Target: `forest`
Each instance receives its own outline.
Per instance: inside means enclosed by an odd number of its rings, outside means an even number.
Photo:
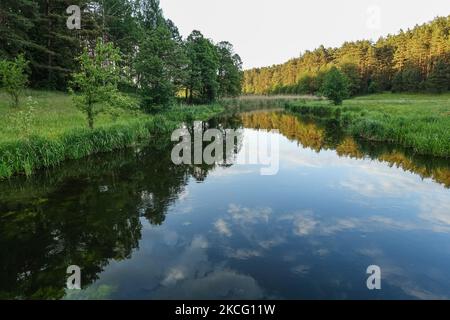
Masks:
[[[371,140],[395,142],[414,149],[418,153],[449,157],[448,132],[448,102],[445,94],[450,87],[450,43],[449,38],[450,16],[438,18],[409,30],[381,38],[374,43],[368,40],[344,43],[340,48],[319,47],[281,65],[243,71],[242,60],[230,42],[211,40],[195,29],[186,38],[181,35],[175,23],[165,16],[158,0],[36,0],[4,0],[0,5],[0,117],[7,125],[0,127],[0,179],[19,173],[30,174],[40,168],[54,166],[67,159],[78,159],[91,154],[119,149],[169,131],[182,121],[206,120],[224,111],[260,109],[268,107],[283,107],[292,112],[320,116],[321,110],[331,113],[350,134]],[[429,97],[423,109],[421,97],[375,96],[374,107],[366,100],[347,99],[353,96],[387,91],[398,92],[433,92],[437,96]],[[391,106],[390,100],[396,100],[395,106],[382,109],[376,106],[383,104]],[[416,107],[419,113],[406,112],[405,103],[411,111]],[[343,105],[342,109],[329,106],[330,101],[337,105]],[[277,95],[269,100],[268,94]]]
[[[27,62],[25,70],[30,88],[66,91],[70,86],[74,74],[80,70],[79,58],[85,50],[92,56],[98,43],[113,44],[120,56],[116,62],[120,71],[117,85],[121,91],[138,94],[143,108],[148,109],[155,105],[162,106],[170,105],[177,98],[184,98],[190,103],[205,103],[213,101],[217,98],[241,93],[242,67],[241,57],[234,52],[232,44],[226,41],[216,43],[205,37],[196,29],[184,40],[172,20],[165,18],[159,4],[159,0],[101,0],[97,1],[83,0],[35,0],[2,0],[0,6],[0,39],[2,43],[0,50],[0,59],[6,61],[15,60],[21,53]],[[67,9],[76,5],[80,10],[80,28],[70,25],[71,14],[75,12]]]
[[[432,92],[439,93],[450,89],[450,40],[449,36],[450,24],[450,16],[436,18],[432,21],[405,31],[401,30],[398,34],[382,37],[375,42],[364,40],[353,42],[347,42],[338,48],[326,48],[322,46],[312,51],[306,51],[299,57],[280,65],[246,70],[244,76],[243,93],[248,94],[314,94],[319,93],[327,73],[332,67],[336,67],[346,76],[348,84],[348,96],[352,96],[385,91],[400,92]]]
[[[450,228],[450,19],[448,4],[404,0],[405,4],[367,0],[265,1],[183,0],[0,0],[0,299],[152,300],[152,313],[159,314],[158,301],[195,300],[280,301],[315,300],[361,300],[450,299],[449,254]],[[374,1],[383,14],[383,36],[378,39],[353,41],[370,37],[372,28],[358,29]],[[271,61],[283,61],[300,47],[311,49],[284,63],[270,66]],[[164,302],[163,309],[172,318],[177,311]],[[279,320],[287,312],[276,307]],[[264,67],[243,70],[247,65]]]

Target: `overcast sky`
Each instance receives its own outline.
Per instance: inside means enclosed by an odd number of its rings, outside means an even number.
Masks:
[[[347,40],[376,39],[380,36],[406,29],[431,20],[437,16],[446,16],[450,14],[450,0],[160,0],[165,16],[175,22],[183,36],[187,36],[193,29],[197,29],[216,42],[226,40],[232,43],[244,62],[244,68],[266,66],[284,62],[306,50],[311,50],[323,44],[327,47],[340,45]]]

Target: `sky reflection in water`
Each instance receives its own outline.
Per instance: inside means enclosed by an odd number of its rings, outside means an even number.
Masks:
[[[354,157],[339,155],[339,147],[318,149],[313,146],[304,146],[285,132],[280,135],[280,169],[276,176],[262,176],[257,165],[236,165],[225,167],[178,169],[165,160],[156,167],[151,150],[136,154],[137,160],[130,160],[129,153],[112,169],[95,169],[96,175],[80,172],[59,178],[38,196],[32,194],[16,199],[10,195],[0,198],[3,228],[10,235],[2,237],[3,251],[17,236],[13,227],[21,224],[5,213],[31,211],[41,208],[53,220],[52,211],[63,222],[49,228],[48,233],[66,239],[62,245],[58,239],[42,240],[31,237],[26,241],[43,242],[42,251],[48,250],[49,262],[63,269],[64,261],[79,264],[83,271],[91,272],[82,291],[65,291],[66,299],[105,298],[146,299],[255,299],[272,298],[305,299],[450,298],[450,191],[442,180],[406,171],[381,160],[372,160],[363,156]],[[41,289],[64,284],[64,274],[61,270],[59,279],[45,281],[31,275],[32,280],[10,280],[27,269],[24,257],[16,254],[13,261],[2,254],[5,285],[0,285],[2,294],[31,296]],[[382,290],[369,291],[366,286],[366,268],[373,264],[380,265],[382,273]],[[76,231],[64,231],[67,219],[93,229],[81,238]],[[258,133],[244,118],[244,135]],[[103,240],[103,234],[118,232],[117,238]],[[445,178],[449,166],[441,165],[439,174]],[[24,202],[24,198],[45,199],[42,203]],[[66,218],[68,210],[85,218]],[[71,247],[78,247],[77,254],[69,253]],[[159,175],[167,177],[160,182]],[[60,253],[54,253],[59,244]]]

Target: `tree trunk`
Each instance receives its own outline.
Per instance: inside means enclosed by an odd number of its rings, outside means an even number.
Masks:
[[[14,107],[18,107],[19,105],[19,94],[15,94],[13,95],[14,97]]]
[[[87,113],[88,123],[90,129],[93,129],[94,127],[94,116],[92,108],[92,105],[89,105]]]
[[[47,40],[48,58],[48,63],[47,61],[48,67],[47,84],[50,88],[50,84],[52,83],[52,63],[51,40],[51,36],[52,22],[50,16],[50,0],[46,0],[46,16],[48,20],[47,25],[48,29]]]

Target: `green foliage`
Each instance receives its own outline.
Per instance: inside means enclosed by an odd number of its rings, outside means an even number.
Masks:
[[[119,51],[112,43],[105,44],[99,39],[92,54],[86,48],[78,59],[80,66],[80,71],[73,75],[72,90],[74,103],[86,116],[89,128],[93,129],[95,118],[101,113],[111,112],[112,108],[123,107],[130,107],[130,104],[124,96],[118,91],[117,87],[120,77],[120,71],[117,65],[121,59]]]
[[[361,79],[357,65],[349,63],[346,63],[340,66],[340,68],[341,72],[347,77],[348,81],[348,92],[349,96],[353,96],[361,92],[361,85],[362,87]]]
[[[373,94],[373,93],[377,93],[382,91],[382,88],[380,84],[377,80],[372,80],[369,85],[368,88],[368,93]]]
[[[450,157],[450,120],[448,116],[450,112],[450,97],[447,93],[443,95],[407,94],[376,94],[357,98],[345,100],[342,106],[329,106],[326,101],[315,101],[291,102],[286,105],[287,110],[305,115],[334,120],[349,134],[369,140],[392,142],[411,148],[415,153],[446,157]]]
[[[314,94],[316,90],[315,91],[314,84],[314,78],[312,75],[306,74],[307,75],[303,75],[299,80],[297,84],[297,89],[295,93],[306,94]]]
[[[348,80],[346,76],[340,71],[336,67],[332,67],[326,74],[320,90],[323,95],[329,99],[336,105],[342,104],[343,99],[348,97],[349,92],[348,91]]]
[[[219,90],[218,95],[221,97],[233,96],[237,96],[241,93],[242,89],[242,61],[239,55],[234,52],[232,44],[228,42],[221,42],[217,45],[218,61],[219,61],[218,68],[218,76]]]
[[[4,89],[10,96],[12,100],[12,106],[17,107],[19,106],[19,98],[21,93],[25,87],[28,81],[28,77],[26,73],[26,69],[29,62],[25,60],[23,54],[19,54],[14,61],[0,60],[0,71],[1,85]]]
[[[421,90],[422,79],[420,71],[418,68],[410,65],[410,66],[405,67],[405,69],[396,74],[392,82],[392,92],[400,92],[404,91],[409,92],[417,92]]]
[[[35,111],[37,103],[31,96],[28,96],[26,104],[26,110],[21,110],[17,112],[10,117],[11,124],[16,127],[18,131],[21,138],[29,138],[33,130],[33,123],[35,119]]]
[[[50,93],[34,91],[30,92],[35,98],[29,102],[26,110],[17,110],[9,108],[0,102],[0,116],[10,120],[6,126],[0,127],[0,178],[6,178],[18,173],[31,174],[39,168],[46,168],[55,166],[67,159],[78,159],[92,154],[120,149],[141,142],[145,142],[158,137],[164,137],[175,129],[181,122],[193,120],[207,120],[224,110],[219,105],[199,106],[179,106],[168,108],[160,115],[152,116],[147,115],[127,109],[123,109],[123,116],[114,122],[109,113],[104,113],[99,115],[96,127],[92,129],[86,128],[84,114],[78,109],[73,107],[73,101],[69,96],[61,93]],[[58,104],[59,108],[54,108],[55,100]],[[4,95],[0,91],[0,98]]]
[[[339,66],[349,79],[349,92],[351,96],[373,92],[390,90],[411,92],[428,90],[433,91],[435,85],[439,86],[436,91],[443,90],[444,86],[438,85],[444,81],[443,75],[438,76],[442,79],[438,81],[432,80],[427,82],[427,86],[422,83],[431,77],[437,77],[432,73],[438,60],[448,67],[450,59],[450,40],[448,31],[450,27],[450,16],[436,18],[432,21],[405,31],[401,31],[397,34],[379,38],[376,42],[365,40],[350,42],[346,42],[338,48],[326,48],[322,46],[312,51],[307,50],[302,55],[283,64],[260,68],[251,69],[244,72],[243,94],[267,94],[293,93],[300,94],[317,94],[320,87],[321,74],[331,66]]]
[[[184,53],[179,45],[172,37],[172,33],[166,25],[160,25],[153,29],[148,30],[140,44],[140,50],[136,58],[135,67],[139,80],[140,94],[142,98],[142,106],[145,111],[150,112],[155,110],[159,110],[158,106],[166,107],[172,104],[178,90],[180,90],[179,83],[173,80],[181,78],[179,74],[186,59]]]
[[[0,58],[12,58],[16,57],[18,53],[23,52],[34,44],[33,39],[30,39],[32,34],[30,31],[37,26],[37,22],[39,5],[38,5],[37,1],[21,0],[2,0],[0,3],[0,38],[1,42],[0,51]]]
[[[217,77],[218,64],[219,64],[218,54],[215,46],[210,40],[204,37],[200,31],[194,30],[189,36],[186,43],[187,51],[187,55],[189,60],[188,69],[188,74],[186,82],[186,93],[189,103],[209,103],[215,101],[219,88],[219,83]]]
[[[444,92],[450,89],[450,69],[448,64],[443,60],[441,59],[436,62],[430,75],[427,81],[426,85],[429,91],[433,92],[440,93]]]
[[[115,66],[122,77],[116,86],[121,90],[130,93],[140,93],[142,107],[149,112],[159,112],[166,108],[184,93],[189,103],[209,103],[220,97],[237,95],[241,92],[242,64],[239,56],[233,52],[231,44],[224,42],[216,45],[196,30],[189,39],[185,40],[181,37],[176,26],[172,21],[165,18],[158,0],[74,0],[69,4],[79,6],[82,13],[81,30],[70,30],[66,25],[68,15],[64,9],[68,7],[67,0],[5,0],[0,2],[0,39],[3,45],[0,49],[0,58],[13,59],[20,52],[25,52],[30,62],[30,87],[35,88],[66,90],[74,72],[80,73],[80,55],[94,52],[98,38],[104,43],[114,43],[121,53],[121,59],[116,62]],[[90,124],[97,112],[86,107]],[[113,115],[117,115],[119,111],[110,109]]]

